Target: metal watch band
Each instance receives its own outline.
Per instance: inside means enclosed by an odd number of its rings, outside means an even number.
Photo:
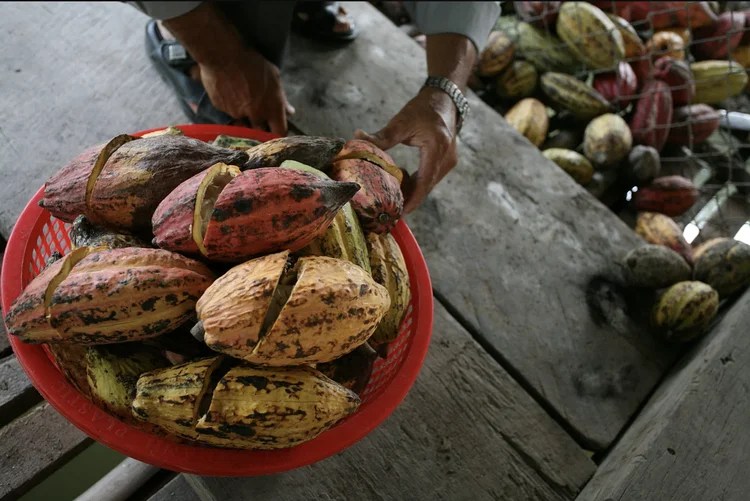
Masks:
[[[429,76],[422,87],[429,87],[441,89],[450,96],[457,108],[459,116],[456,128],[459,132],[468,115],[470,110],[468,101],[455,83],[444,77]]]

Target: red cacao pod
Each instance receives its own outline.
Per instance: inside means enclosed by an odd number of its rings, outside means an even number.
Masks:
[[[686,212],[697,201],[699,193],[694,184],[689,180],[681,176],[674,175],[656,178],[650,185],[640,187],[633,197],[633,206],[637,211],[656,212],[672,217],[678,216]]]
[[[654,30],[658,30],[674,26],[694,28],[714,25],[717,21],[717,16],[711,7],[709,2],[594,2],[601,3],[616,4],[617,14],[635,24],[640,21],[650,22]]]
[[[677,107],[673,112],[672,125],[667,139],[667,143],[681,145],[690,146],[691,135],[693,145],[698,144],[706,140],[720,125],[721,116],[720,113],[707,104],[695,104],[695,105]]]
[[[638,85],[637,77],[632,67],[626,62],[619,62],[616,71],[614,72],[600,74],[595,77],[593,84],[594,89],[610,102],[618,102],[624,106],[633,101]]]
[[[538,28],[543,29],[553,28],[555,26],[561,1],[523,1],[521,2],[515,2],[514,6],[516,13],[521,21],[526,22]]]
[[[669,87],[665,82],[658,80],[649,80],[643,87],[641,94],[636,106],[636,110],[630,123],[633,139],[635,143],[654,147],[657,151],[661,151],[666,140],[671,122],[673,110],[672,105],[672,99]]]
[[[692,72],[688,63],[682,60],[669,57],[663,57],[656,61],[654,68],[653,77],[668,84],[671,90],[673,105],[676,106],[686,104],[692,101],[695,95],[695,85]]]
[[[692,51],[698,60],[717,59],[726,59],[740,43],[745,33],[744,30],[747,18],[744,12],[734,11],[727,11],[718,16],[718,22],[713,26],[706,26],[699,28],[693,30],[693,38]]]

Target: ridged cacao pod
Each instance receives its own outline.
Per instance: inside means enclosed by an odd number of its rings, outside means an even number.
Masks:
[[[692,247],[687,243],[679,226],[670,217],[663,214],[652,212],[643,212],[638,214],[636,221],[635,233],[642,237],[647,243],[665,246],[675,251],[683,257],[689,265],[693,265],[693,254]]]
[[[611,103],[618,103],[624,107],[633,101],[638,87],[638,83],[636,75],[631,66],[626,62],[621,61],[617,65],[617,70],[614,72],[602,73],[595,76],[593,83],[593,88],[602,95],[605,99]]]
[[[693,104],[716,104],[730,97],[740,94],[748,84],[748,76],[744,68],[737,61],[708,60],[690,64],[694,76],[696,92]]]
[[[599,8],[589,3],[572,1],[570,2],[563,2],[560,8],[556,25],[557,33],[561,40],[570,44],[571,50],[588,68],[599,69],[614,68],[617,62],[623,58],[625,54],[624,42],[619,30],[611,19]]]
[[[648,185],[640,187],[633,197],[633,206],[639,211],[658,212],[673,217],[683,214],[693,206],[699,197],[699,191],[691,181],[681,176],[674,175],[656,178]]]
[[[551,71],[569,73],[574,72],[580,65],[571,50],[570,45],[565,43],[558,38],[534,27],[528,23],[520,22],[518,26],[518,49],[526,60],[532,63],[540,73]]]
[[[690,280],[692,276],[692,269],[678,253],[666,247],[659,245],[650,244],[631,250],[623,260],[624,276],[629,286],[657,289],[668,287],[682,281]]]
[[[366,236],[373,279],[387,289],[390,300],[390,307],[370,339],[376,344],[388,343],[396,339],[403,319],[411,299],[410,279],[403,255],[394,237],[390,234],[381,235],[370,233]]]
[[[541,29],[550,30],[554,28],[557,18],[561,2],[557,1],[523,1],[519,2],[514,2],[515,11],[519,19],[532,25],[537,28]]]
[[[394,160],[389,154],[368,141],[360,139],[354,139],[346,142],[343,148],[339,153],[331,162],[334,163],[341,160],[356,159],[363,159],[368,161],[377,165],[396,178],[399,183],[403,183],[405,175],[404,170],[395,165]]]
[[[592,120],[587,126],[584,133],[584,155],[595,165],[599,167],[607,167],[616,165],[629,154],[632,147],[632,137],[630,129],[625,121],[618,114],[607,113]]]
[[[652,321],[653,325],[663,330],[663,335],[668,341],[685,342],[695,339],[706,329],[717,313],[719,297],[717,292],[707,284],[697,281],[683,281],[674,285],[667,290],[654,307],[652,314]]]
[[[698,144],[704,141],[716,131],[720,127],[721,116],[719,112],[710,106],[705,104],[694,104],[696,105],[684,106],[675,109],[673,115],[671,128],[667,139],[667,143],[689,146],[692,144]]]
[[[537,88],[538,77],[538,73],[534,65],[526,61],[514,61],[499,77],[496,81],[495,89],[498,96],[505,99],[519,99],[531,96]]]
[[[670,57],[679,60],[685,60],[685,45],[683,40],[680,36],[673,32],[661,31],[654,34],[650,40],[646,43],[646,52],[651,55],[653,61],[663,57]]]
[[[661,31],[674,33],[678,35],[683,41],[685,47],[689,47],[692,40],[692,36],[690,28],[686,27],[673,27],[671,28],[666,28],[659,31]]]
[[[582,155],[569,149],[557,148],[548,148],[541,153],[556,164],[569,175],[579,184],[584,185],[588,184],[591,180],[594,174],[594,169],[590,161]]]
[[[534,98],[526,98],[520,101],[507,112],[504,118],[506,122],[527,138],[533,144],[538,147],[544,142],[549,128],[549,119],[546,108],[540,101]]]
[[[493,77],[501,73],[513,59],[515,51],[515,46],[509,37],[503,31],[494,31],[489,34],[488,40],[480,56],[478,64],[478,74],[482,77]]]
[[[659,80],[650,80],[644,85],[633,116],[630,123],[633,138],[635,143],[653,147],[660,152],[666,141],[672,119],[673,108],[671,94],[668,84]]]
[[[653,78],[664,82],[670,87],[671,91],[673,106],[679,106],[691,102],[695,95],[695,84],[689,64],[684,61],[668,57],[664,57],[657,60],[654,64]]]
[[[750,285],[750,246],[741,242],[728,237],[714,239],[694,248],[695,262],[693,278],[709,285],[715,289],[722,298],[730,296]]]
[[[693,35],[695,40],[691,46],[691,50],[698,60],[713,59],[724,59],[730,56],[743,38],[746,19],[745,13],[739,11],[728,11],[718,15],[718,22],[713,26],[709,26],[698,28],[693,31]]]
[[[633,147],[628,157],[628,179],[639,186],[650,181],[659,175],[661,167],[659,153],[655,148],[648,146],[638,145]]]
[[[630,23],[621,17],[614,14],[607,14],[619,31],[622,37],[624,45],[624,58],[629,59],[641,56],[645,50],[645,46],[640,37]]]
[[[555,104],[569,111],[578,118],[584,120],[589,120],[599,115],[612,111],[610,103],[600,94],[595,90],[572,76],[560,73],[549,72],[542,75],[540,80],[542,90]]]
[[[267,141],[247,150],[249,159],[243,164],[232,164],[240,166],[244,170],[278,166],[283,162],[289,160],[297,161],[322,171],[341,150],[345,143],[345,139],[324,137],[306,136],[288,136]]]

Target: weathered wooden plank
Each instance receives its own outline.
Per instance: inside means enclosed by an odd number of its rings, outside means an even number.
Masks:
[[[161,470],[159,468],[128,457],[83,493],[74,500],[77,501],[126,501],[142,486]]]
[[[750,459],[747,452],[750,448],[750,436],[747,432],[750,422],[750,339],[747,334],[747,319],[750,314],[750,290],[732,307],[710,334],[688,353],[654,394],[642,412],[610,453],[577,501],[639,501],[648,500],[671,501],[746,501],[750,490]]]
[[[356,499],[431,500],[474,501],[496,499],[545,501],[572,499],[594,470],[594,464],[574,442],[470,336],[438,303],[436,310],[433,342],[420,376],[400,407],[373,433],[344,452],[314,465],[278,475],[244,479],[201,478],[215,499],[243,499],[243,493],[251,493],[259,499],[292,501],[328,500],[349,500],[357,492]]]
[[[43,403],[0,430],[0,500],[6,501],[18,498],[74,455],[90,444],[91,440],[68,421],[47,403]]]
[[[0,66],[4,74],[0,81],[0,115],[0,171],[7,182],[0,184],[0,234],[7,237],[23,207],[49,176],[87,147],[106,141],[118,134],[187,121],[170,87],[162,83],[145,54],[143,39],[147,17],[132,7],[119,2],[59,3],[52,2],[22,3],[1,2],[0,17],[7,29],[0,30]]]
[[[10,356],[0,360],[0,426],[4,425],[22,413],[36,403],[41,400],[41,396],[37,392],[23,370],[15,356]]]
[[[188,482],[186,475],[179,475],[172,480],[160,490],[148,499],[148,501],[207,501],[199,497]]]
[[[599,450],[609,444],[652,389],[672,358],[626,313],[625,300],[612,284],[620,279],[614,262],[641,241],[627,226],[511,128],[493,110],[470,93],[471,117],[460,136],[460,165],[444,179],[418,211],[406,218],[427,257],[434,287],[498,353],[531,388],[563,418],[586,445]],[[357,41],[335,51],[293,37],[290,60],[283,72],[286,92],[297,111],[292,120],[304,133],[350,137],[358,127],[373,132],[381,128],[419,89],[426,74],[424,51],[375,9],[364,2],[346,5],[362,29]],[[418,166],[417,149],[400,146],[392,149],[396,162],[412,171]]]

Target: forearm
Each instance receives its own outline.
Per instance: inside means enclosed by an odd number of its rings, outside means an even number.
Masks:
[[[427,46],[426,52],[427,58],[428,75],[448,78],[458,86],[462,92],[466,91],[467,83],[477,57],[477,51],[470,39],[462,35],[447,33],[426,36]]]

